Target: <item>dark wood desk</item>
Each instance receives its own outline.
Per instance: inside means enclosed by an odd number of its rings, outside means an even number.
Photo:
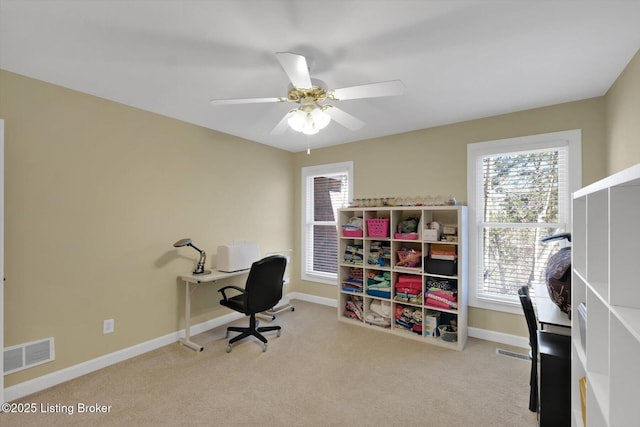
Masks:
[[[538,343],[538,388],[539,396],[538,419],[540,427],[563,427],[571,425],[571,337],[546,331],[537,331]]]

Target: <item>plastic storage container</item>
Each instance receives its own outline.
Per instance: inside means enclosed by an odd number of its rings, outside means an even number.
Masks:
[[[375,218],[366,220],[367,226],[367,235],[370,237],[389,237],[389,218]]]

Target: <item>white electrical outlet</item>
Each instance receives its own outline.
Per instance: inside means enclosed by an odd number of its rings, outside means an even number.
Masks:
[[[107,334],[112,333],[114,332],[115,324],[113,323],[115,323],[114,319],[107,319],[109,320],[104,320],[103,327],[103,334]]]

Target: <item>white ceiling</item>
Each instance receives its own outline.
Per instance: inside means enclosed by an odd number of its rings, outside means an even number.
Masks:
[[[614,1],[513,1],[344,0],[332,1],[260,0],[166,1],[121,0],[0,0],[0,68],[293,152],[306,150],[308,141],[312,148],[334,145],[516,111],[604,95],[640,47],[640,0]],[[343,101],[337,106],[367,123],[360,131],[349,131],[335,122],[311,138],[290,130],[277,137],[269,133],[291,107],[288,103],[221,106],[211,107],[208,102],[212,98],[285,97],[289,82],[273,53],[285,51],[306,55],[312,76],[335,88],[398,79],[407,87],[404,96]]]

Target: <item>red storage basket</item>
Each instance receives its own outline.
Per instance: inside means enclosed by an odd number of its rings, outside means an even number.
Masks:
[[[370,237],[389,237],[389,218],[376,218],[374,219],[366,219],[367,227],[367,235]]]
[[[343,229],[343,236],[346,237],[363,237],[363,230],[355,230]]]

